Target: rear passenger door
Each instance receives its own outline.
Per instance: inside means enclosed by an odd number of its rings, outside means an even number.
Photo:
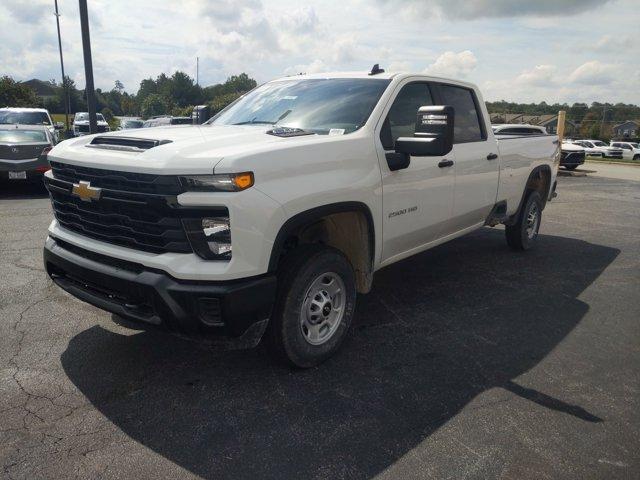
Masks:
[[[496,141],[489,142],[486,126],[477,96],[473,89],[451,84],[437,83],[434,88],[438,104],[453,106],[455,111],[453,155],[455,159],[455,181],[452,220],[447,224],[448,231],[444,234],[451,234],[485,221],[495,204],[497,193],[499,174],[499,162]]]

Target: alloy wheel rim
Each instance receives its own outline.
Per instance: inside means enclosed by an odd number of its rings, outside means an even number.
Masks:
[[[539,222],[539,210],[537,204],[533,203],[527,215],[526,224],[526,233],[529,240],[533,239],[536,236]]]
[[[300,314],[300,327],[302,335],[310,345],[321,345],[327,342],[336,332],[343,319],[346,305],[346,293],[344,283],[338,274],[332,272],[328,272],[317,276],[306,291]]]

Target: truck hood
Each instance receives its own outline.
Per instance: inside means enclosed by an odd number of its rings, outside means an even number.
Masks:
[[[222,126],[203,125],[205,126],[183,125],[119,131],[85,136],[64,141],[55,146],[48,156],[49,160],[97,168],[159,174],[211,174],[215,166],[224,158],[226,165],[232,165],[242,158],[267,153],[272,154],[279,151],[311,144],[337,141],[348,136],[309,135],[285,138],[267,134],[272,127],[264,125]],[[148,139],[168,142],[139,153],[88,146],[96,136],[105,137]]]

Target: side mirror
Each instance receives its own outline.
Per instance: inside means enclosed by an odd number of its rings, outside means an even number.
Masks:
[[[54,126],[55,130],[62,130],[64,128],[64,124],[61,122],[55,122]]]
[[[396,140],[395,145],[395,152],[412,156],[444,156],[452,150],[453,144],[455,112],[453,106],[423,106],[418,109],[414,137],[401,137]]]

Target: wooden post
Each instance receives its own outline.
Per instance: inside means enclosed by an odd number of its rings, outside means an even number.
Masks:
[[[557,132],[559,143],[561,144],[564,137],[565,129],[565,122],[566,112],[564,111],[559,111],[558,113],[557,128]]]

